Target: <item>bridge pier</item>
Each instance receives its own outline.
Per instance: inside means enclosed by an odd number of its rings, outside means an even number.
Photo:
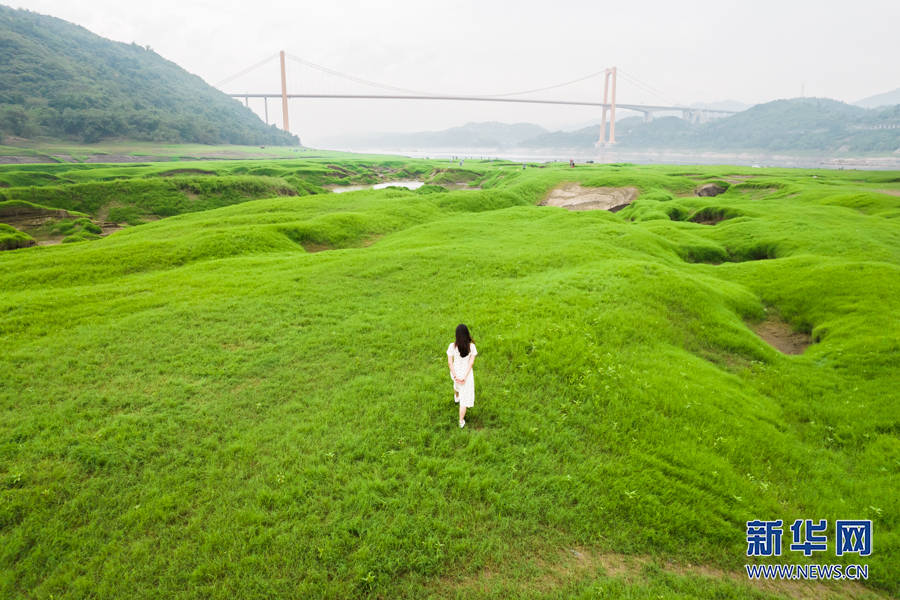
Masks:
[[[708,122],[711,118],[710,114],[708,111],[701,109],[684,109],[682,112],[682,118],[687,121],[693,124],[699,124]]]
[[[610,144],[615,144],[615,119],[616,97],[616,66],[606,70],[604,76],[604,89],[600,136],[595,146],[600,148],[607,143]],[[606,137],[607,105],[610,109],[610,132],[608,142],[604,141]],[[611,91],[612,93],[611,104],[609,104],[609,97],[610,79],[612,79]]]
[[[285,53],[282,49],[280,53],[281,80],[282,96],[283,122],[283,130],[290,133],[289,124],[289,120],[288,101],[286,83],[285,58]]]

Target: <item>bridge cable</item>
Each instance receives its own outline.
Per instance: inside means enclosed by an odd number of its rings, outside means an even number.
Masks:
[[[667,94],[649,84],[646,83],[627,72],[619,68],[618,73],[622,75],[625,79],[627,81],[638,87],[644,91],[665,101],[669,104],[678,105],[679,103],[675,101]]]
[[[285,55],[296,62],[329,74],[369,86],[400,92],[418,95],[433,96],[445,96],[452,94],[442,93],[426,92],[380,83],[340,72],[335,70],[292,55]],[[526,94],[553,89],[570,85],[604,74],[607,70],[603,69],[569,81],[547,86],[513,92],[490,94],[466,94],[475,97],[499,98]]]
[[[572,80],[557,84],[528,90],[498,94],[493,94],[489,97],[506,97],[510,96],[521,95],[563,87],[589,79],[605,73],[606,69],[601,70]]]
[[[433,96],[450,95],[445,93],[424,92],[378,82],[347,74],[287,53],[288,58],[296,62],[331,75],[369,86],[393,91],[418,95]],[[556,84],[512,92],[488,94],[467,94],[472,97],[499,98],[522,95],[564,87],[605,74],[607,70],[603,69],[577,78]],[[628,82],[636,86],[643,91],[662,99],[670,104],[677,105],[668,95],[651,85],[646,83],[620,68],[618,72]],[[259,67],[278,56],[277,52],[267,56],[256,63],[218,82],[215,87],[219,87],[242,76]]]
[[[353,81],[357,83],[388,90],[418,95],[437,95],[426,92],[399,87],[372,81],[351,75],[346,74],[335,70],[289,54],[285,54],[288,58],[301,64],[332,75]]]
[[[247,68],[216,83],[214,87],[220,87],[225,84],[228,83],[237,78],[248,73],[253,70],[259,67],[278,56],[278,53],[267,56],[263,59]]]

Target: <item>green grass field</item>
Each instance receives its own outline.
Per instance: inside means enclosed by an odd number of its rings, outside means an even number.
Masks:
[[[466,162],[463,175],[436,161],[328,158],[281,161],[0,167],[6,202],[21,201],[98,216],[115,207],[139,223],[97,240],[0,252],[0,596],[7,598],[885,598],[900,595],[900,173],[621,165],[528,168],[500,162]],[[468,323],[478,346],[475,405],[460,431],[444,354],[458,322]],[[744,563],[868,564],[870,577],[864,582],[749,583]],[[640,189],[639,199],[620,212],[573,212],[536,204],[563,182]],[[834,556],[835,519],[872,519],[875,539],[871,557]],[[780,558],[747,558],[746,521],[784,519],[785,550]],[[829,519],[829,549],[810,558],[789,550],[789,524],[798,518]],[[781,355],[752,331],[765,318],[780,319],[815,342],[799,355]],[[328,194],[326,186],[405,177],[478,185],[480,190],[445,191],[437,186]],[[692,190],[711,180],[731,184],[723,196],[695,197]],[[207,174],[163,174],[174,169],[208,170]]]
[[[254,146],[140,142],[132,140],[108,140],[90,144],[46,138],[34,140],[17,140],[14,145],[0,145],[0,157],[30,157],[44,163],[118,163],[136,160],[173,161],[215,159],[263,159],[358,158],[358,154],[293,146]]]

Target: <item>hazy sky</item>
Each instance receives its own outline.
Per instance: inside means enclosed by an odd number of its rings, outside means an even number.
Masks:
[[[505,93],[567,81],[615,65],[632,78],[619,77],[619,102],[708,102],[729,99],[755,103],[805,94],[851,101],[900,87],[900,3],[896,0],[817,1],[772,0],[594,1],[518,2],[398,0],[388,2],[287,0],[152,0],[0,0],[4,3],[72,21],[104,37],[148,46],[214,85],[279,50],[357,77],[421,91],[460,94]],[[577,125],[598,118],[595,109],[450,102],[292,100],[291,127],[308,145],[344,132],[440,129],[474,120],[531,121],[553,128]],[[376,90],[288,62],[288,92],[370,93]],[[228,92],[279,92],[278,61],[273,61],[221,87]],[[601,100],[601,76],[569,87],[533,94],[537,97]],[[280,124],[280,104],[269,101],[269,118]],[[654,94],[633,83],[634,78],[654,88]],[[262,115],[262,100],[250,105]]]

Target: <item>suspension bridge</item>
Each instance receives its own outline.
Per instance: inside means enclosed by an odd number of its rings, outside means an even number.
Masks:
[[[289,100],[294,99],[404,100],[419,101],[452,101],[584,106],[601,108],[601,128],[597,146],[615,143],[615,114],[617,108],[643,113],[645,122],[651,120],[656,112],[681,112],[684,119],[694,122],[701,122],[718,115],[722,117],[737,111],[682,106],[675,104],[652,105],[648,104],[617,103],[616,90],[618,75],[623,75],[628,81],[658,96],[658,90],[625,73],[616,67],[607,68],[569,81],[533,89],[496,94],[469,95],[438,94],[407,89],[376,82],[343,73],[279,51],[278,55],[271,55],[218,83],[217,88],[262,66],[277,57],[280,61],[281,93],[228,93],[232,98],[243,99],[248,108],[250,99],[264,99],[265,122],[269,124],[268,99],[281,99],[283,129],[289,132]],[[286,60],[290,60],[325,73],[365,85],[395,92],[391,94],[303,93],[287,93]],[[513,97],[559,88],[601,75],[604,79],[603,100],[597,101]]]

